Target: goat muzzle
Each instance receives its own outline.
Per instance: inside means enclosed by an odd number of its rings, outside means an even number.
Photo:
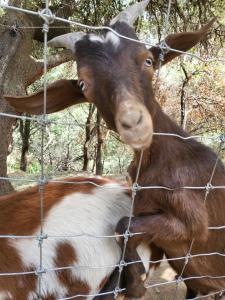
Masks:
[[[117,130],[120,135],[122,140],[136,150],[147,149],[150,145],[152,140],[153,128],[152,118],[151,118],[150,114],[143,104],[127,100],[129,101],[124,101],[119,104],[117,109],[116,120],[115,118]]]

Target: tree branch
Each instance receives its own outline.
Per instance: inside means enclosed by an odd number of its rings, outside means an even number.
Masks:
[[[48,70],[49,70],[63,63],[70,61],[74,59],[74,57],[73,53],[69,50],[63,50],[63,51],[56,53],[58,54],[48,56],[47,60],[48,64]],[[36,68],[35,73],[32,78],[31,77],[27,83],[26,82],[26,87],[33,83],[34,82],[43,75],[44,69],[44,61],[42,60],[37,60],[33,58],[32,59],[35,64],[36,64]]]

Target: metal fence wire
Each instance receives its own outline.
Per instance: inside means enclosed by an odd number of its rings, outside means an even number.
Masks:
[[[124,187],[124,189],[128,189],[132,191],[132,202],[127,230],[123,235],[101,236],[84,233],[76,235],[67,235],[63,236],[57,235],[48,235],[44,230],[44,212],[45,186],[47,182],[70,184],[90,184],[103,189],[112,189],[117,187],[102,186],[90,181],[75,182],[56,180],[47,180],[45,175],[44,154],[44,142],[46,127],[52,123],[56,124],[67,125],[67,124],[49,120],[46,113],[47,93],[47,79],[48,51],[47,44],[49,27],[55,28],[53,24],[55,20],[61,21],[68,24],[91,30],[109,30],[121,38],[130,40],[137,43],[153,46],[150,42],[138,41],[122,35],[118,33],[111,28],[106,26],[90,26],[54,16],[49,7],[49,1],[45,0],[45,7],[41,12],[37,12],[16,7],[0,2],[0,7],[38,16],[43,19],[44,51],[43,55],[44,61],[44,88],[43,113],[41,117],[33,117],[23,116],[5,113],[0,113],[1,117],[15,118],[23,120],[28,119],[36,122],[40,125],[41,135],[41,173],[39,179],[27,179],[16,177],[0,177],[0,180],[9,180],[35,182],[39,184],[40,198],[40,233],[36,236],[0,235],[0,239],[36,239],[39,250],[39,269],[27,272],[5,273],[0,273],[0,276],[14,276],[35,274],[38,278],[38,289],[39,299],[41,299],[42,289],[43,274],[49,272],[53,272],[65,270],[82,269],[118,268],[120,272],[116,288],[110,292],[93,295],[74,295],[70,297],[58,299],[57,300],[75,299],[80,297],[103,296],[111,294],[115,297],[125,289],[120,286],[120,278],[122,270],[128,265],[142,263],[141,260],[126,262],[124,260],[127,243],[130,238],[135,235],[144,234],[141,232],[129,234],[133,213],[133,208],[136,196],[139,191],[149,189],[163,189],[171,191],[182,189],[186,189],[201,190],[205,191],[205,196],[204,203],[206,202],[209,192],[214,189],[225,189],[225,184],[221,186],[213,186],[212,182],[214,175],[225,140],[225,133],[221,134],[204,136],[197,135],[185,137],[172,133],[159,133],[155,132],[154,135],[159,135],[165,138],[176,137],[183,140],[193,139],[193,138],[202,140],[205,139],[218,141],[219,145],[218,150],[218,157],[212,170],[208,183],[204,186],[183,186],[170,188],[166,186],[139,186],[138,181],[142,160],[143,152],[141,153],[137,170],[136,179],[133,185],[129,188]],[[43,261],[43,244],[46,239],[50,239],[81,238],[87,236],[94,239],[107,239],[124,236],[124,245],[120,262],[116,265],[110,266],[89,266],[91,265],[68,266],[57,268],[45,268]],[[161,262],[183,260],[184,262],[182,272],[178,274],[177,279],[170,282],[150,284],[145,287],[149,288],[159,287],[167,285],[175,284],[173,299],[176,300],[178,288],[181,282],[202,278],[215,279],[225,278],[225,276],[220,276],[202,275],[183,278],[182,276],[188,263],[192,258],[208,256],[218,256],[225,257],[225,254],[218,252],[194,254],[191,253],[193,245],[195,241],[193,239],[185,256],[166,259],[166,257],[157,261],[149,261],[149,263],[154,264]],[[204,59],[198,55],[189,52],[185,52],[173,49],[164,43],[159,46],[163,53],[168,50],[177,52],[194,57],[204,62],[215,61],[215,60],[224,62],[225,60],[221,58]],[[168,9],[164,26],[164,34],[168,31],[170,13],[171,9],[171,0],[168,0]],[[212,296],[221,295],[225,290],[225,286],[224,289],[207,295],[194,297],[194,299],[201,299]],[[207,228],[210,230],[225,230],[225,225],[220,226],[213,226]],[[87,125],[75,123],[69,125],[85,127]],[[32,27],[21,27],[24,28],[34,28]],[[6,27],[8,25],[0,25]],[[164,60],[162,55],[161,60]]]

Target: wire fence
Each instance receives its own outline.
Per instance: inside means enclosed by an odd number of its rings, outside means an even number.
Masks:
[[[48,34],[50,28],[63,28],[63,26],[53,26],[55,20],[63,22],[72,26],[76,26],[90,30],[109,30],[119,37],[137,43],[143,44],[149,46],[155,46],[150,43],[145,41],[138,41],[122,35],[117,32],[110,27],[106,26],[90,26],[54,16],[49,8],[49,1],[45,0],[45,8],[41,12],[37,12],[7,5],[0,2],[0,7],[37,16],[43,19],[43,27],[42,27],[44,38],[44,51],[43,55],[44,61],[44,86],[43,113],[41,117],[32,117],[10,114],[1,112],[0,116],[10,118],[14,118],[23,120],[27,119],[36,122],[40,125],[41,135],[41,173],[39,179],[28,179],[17,177],[0,177],[0,180],[20,181],[33,182],[39,184],[40,200],[40,231],[38,235],[0,235],[0,239],[9,239],[14,240],[33,239],[37,241],[37,246],[39,250],[39,268],[25,272],[14,272],[0,273],[0,277],[28,275],[36,275],[38,279],[38,299],[42,299],[43,275],[49,272],[58,272],[67,270],[86,269],[97,269],[119,268],[119,275],[116,288],[110,292],[86,295],[86,294],[73,295],[69,297],[57,299],[58,300],[74,299],[82,297],[90,297],[112,295],[116,298],[118,294],[125,291],[125,288],[121,287],[121,276],[122,272],[127,266],[137,264],[142,264],[142,260],[137,260],[129,262],[125,261],[127,245],[130,239],[135,236],[145,234],[145,232],[130,233],[130,228],[133,216],[133,212],[136,196],[140,191],[149,190],[164,190],[173,192],[180,190],[196,190],[205,191],[204,204],[206,204],[209,193],[213,190],[218,190],[225,189],[225,185],[212,185],[215,172],[218,165],[220,155],[225,143],[225,132],[221,134],[203,136],[199,135],[187,136],[181,136],[174,133],[156,132],[152,134],[155,136],[160,136],[164,138],[176,138],[185,141],[192,139],[209,140],[216,140],[219,144],[217,158],[214,165],[209,179],[204,186],[187,186],[173,187],[156,185],[148,186],[142,186],[138,183],[143,159],[143,151],[141,151],[135,181],[131,187],[119,187],[122,189],[131,191],[132,204],[130,209],[128,225],[125,234],[107,235],[96,235],[87,233],[60,235],[48,235],[45,231],[44,221],[45,217],[44,203],[45,201],[45,187],[47,183],[54,183],[78,185],[89,184],[99,188],[109,190],[119,188],[114,186],[109,186],[98,184],[92,181],[85,181],[75,182],[68,180],[59,180],[47,179],[47,175],[45,171],[44,154],[44,142],[46,127],[52,124],[60,124],[56,121],[49,120],[46,112],[47,102],[47,80],[48,50],[47,46]],[[63,239],[81,239],[86,237],[96,239],[108,239],[123,238],[124,242],[121,259],[117,264],[100,266],[98,264],[94,265],[86,265],[66,266],[54,268],[46,268],[43,262],[43,245],[47,239],[53,239],[58,240]],[[225,257],[225,253],[215,251],[210,253],[203,253],[195,254],[191,253],[195,242],[193,239],[185,256],[177,257],[163,258],[159,260],[149,260],[149,264],[157,264],[163,262],[183,261],[183,267],[176,280],[145,285],[147,289],[175,284],[173,299],[177,300],[177,291],[181,282],[186,282],[190,280],[203,279],[225,279],[225,275],[217,276],[213,276],[209,274],[204,274],[182,278],[187,266],[191,259],[202,257],[213,257],[211,256]],[[163,54],[167,51],[172,51],[191,56],[204,62],[214,61],[215,60],[224,62],[225,60],[221,58],[204,59],[199,55],[170,48],[167,44],[163,43],[159,45],[162,52],[161,60],[163,60]],[[164,27],[164,33],[167,33],[168,29],[171,6],[171,0],[168,0],[168,10]],[[208,294],[203,296],[198,296],[193,299],[200,299],[217,295],[222,295],[225,290],[225,286],[223,289]],[[209,226],[208,230],[212,231],[225,229],[225,223],[218,226]],[[80,126],[85,128],[86,124],[72,123],[71,126]],[[11,28],[4,24],[0,24],[0,26]],[[20,28],[38,28],[37,27],[22,27]],[[60,125],[68,125],[63,122]]]

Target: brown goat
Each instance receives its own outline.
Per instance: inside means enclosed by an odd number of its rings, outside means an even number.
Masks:
[[[140,148],[144,150],[139,182],[140,186],[166,186],[173,190],[157,189],[149,189],[138,191],[134,207],[134,217],[131,224],[130,232],[146,232],[143,236],[136,236],[129,239],[125,259],[129,261],[139,259],[135,247],[143,241],[155,245],[163,250],[168,258],[173,258],[186,256],[194,239],[191,254],[218,252],[224,254],[225,236],[224,230],[208,230],[208,226],[215,226],[224,225],[225,217],[225,189],[211,189],[205,202],[206,189],[183,189],[184,186],[206,186],[209,181],[218,156],[209,148],[193,139],[183,140],[173,136],[161,136],[153,135],[153,131],[161,133],[172,133],[187,137],[188,135],[165,114],[155,100],[152,85],[152,77],[159,64],[159,57],[162,51],[157,45],[147,50],[145,46],[135,42],[121,38],[107,30],[101,37],[93,34],[73,33],[55,38],[50,42],[51,46],[70,48],[74,53],[74,57],[77,63],[79,81],[61,80],[49,86],[48,93],[47,112],[51,113],[77,103],[90,102],[96,104],[102,116],[110,128],[118,132],[125,143],[129,144],[134,150],[134,159],[129,169],[131,177],[135,180],[140,154]],[[205,275],[216,276],[225,275],[225,257],[216,255],[191,258],[185,268],[182,277]],[[132,25],[149,1],[144,1],[130,7],[115,18],[110,24],[111,28],[121,34],[133,39],[138,40]],[[186,51],[203,39],[213,23],[214,19],[197,31],[173,34],[168,35],[165,39],[165,43],[171,48]],[[126,295],[130,297],[141,297],[145,291],[141,275],[145,272],[142,264],[131,264],[125,269],[126,289]],[[41,114],[43,91],[26,97],[5,97],[17,111],[25,111],[32,114]],[[219,290],[225,287],[225,279],[216,279],[204,277],[186,281],[187,286],[196,292],[205,293]],[[225,169],[219,159],[211,183],[215,186],[223,186],[225,182]],[[162,64],[166,63],[181,54],[171,50],[165,52]],[[185,260],[176,260],[170,262],[177,273],[181,274]],[[124,233],[129,220],[125,217],[117,224],[116,232]],[[139,276],[134,278],[138,272]]]

